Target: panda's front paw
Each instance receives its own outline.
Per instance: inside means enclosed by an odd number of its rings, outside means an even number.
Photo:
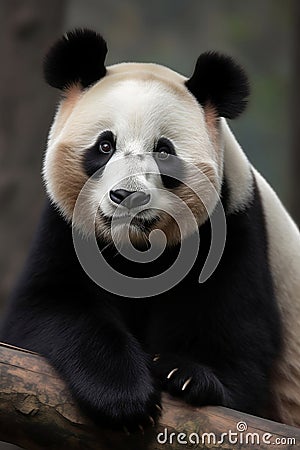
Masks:
[[[155,355],[153,359],[154,369],[155,374],[161,384],[162,389],[174,396],[179,397],[191,404],[196,406],[211,405],[226,405],[227,401],[226,399],[227,395],[226,388],[210,368],[180,356],[168,354],[169,355]]]
[[[84,395],[76,396],[81,408],[97,425],[119,430],[123,429],[126,433],[143,432],[145,428],[153,427],[156,425],[162,410],[161,405],[161,394],[149,380],[140,380],[130,385],[121,385],[113,387],[109,382],[106,386],[96,384],[85,391]]]

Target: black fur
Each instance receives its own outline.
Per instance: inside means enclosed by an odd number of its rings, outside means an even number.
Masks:
[[[177,157],[175,149],[173,145],[169,139],[162,137],[158,141],[154,150],[153,157],[154,155],[158,168],[161,173],[161,177],[163,185],[168,189],[172,189],[178,187],[182,182],[184,174],[184,164],[183,160]],[[167,155],[171,155],[170,157]]]
[[[145,299],[125,299],[108,293],[91,281],[80,266],[74,251],[70,227],[48,201],[25,271],[11,301],[1,333],[0,340],[36,351],[47,357],[65,380],[82,409],[97,423],[114,427],[125,426],[132,430],[150,423],[149,415],[157,419],[161,388],[195,405],[218,404],[257,415],[265,415],[270,397],[270,376],[274,361],[280,350],[281,336],[279,315],[274,294],[267,253],[267,238],[261,200],[255,184],[253,201],[243,212],[227,215],[228,236],[223,256],[214,274],[203,284],[198,284],[198,278],[210,246],[210,226],[207,222],[200,228],[201,246],[195,265],[189,273],[176,287],[158,296]],[[179,248],[167,249],[158,262],[145,264],[126,261],[116,251],[100,242],[100,246],[110,264],[123,272],[136,276],[149,276],[168,267],[176,257]],[[193,378],[184,392],[180,389],[189,377]],[[223,197],[225,209],[228,190],[224,184]],[[174,367],[179,369],[167,380],[167,375]],[[154,354],[160,354],[159,360],[151,361]]]
[[[185,84],[190,91],[202,106],[209,104],[213,106],[219,116],[232,119],[241,114],[244,110],[247,104],[247,98],[249,95],[249,85],[247,77],[243,69],[230,57],[214,52],[207,52],[200,55],[197,61],[193,75]]]
[[[115,150],[115,138],[112,132],[107,130],[101,133],[96,142],[91,148],[87,149],[84,154],[83,161],[83,167],[86,174],[90,177],[97,171],[105,166],[113,154]],[[101,142],[106,141],[111,143],[113,148],[113,152],[108,154],[101,153],[99,147]]]
[[[51,47],[44,60],[44,75],[45,79],[50,86],[60,89],[65,89],[69,87],[73,84],[79,83],[84,88],[88,87],[105,76],[106,70],[104,63],[107,52],[107,46],[105,41],[100,35],[93,31],[84,29],[78,29],[67,33]]]

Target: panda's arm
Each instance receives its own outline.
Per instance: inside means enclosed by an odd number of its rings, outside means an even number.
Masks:
[[[103,291],[96,299],[89,280],[77,262],[72,243],[70,228],[51,206],[47,205],[24,273],[11,300],[1,332],[1,339],[6,342],[38,352],[48,359],[66,381],[75,398],[83,410],[96,421],[113,426],[125,426],[129,429],[149,424],[152,418],[156,418],[159,412],[160,395],[155,388],[149,368],[149,356],[144,352],[136,339],[129,333],[117,311]]]
[[[198,284],[199,265],[192,271],[181,291],[175,292],[164,311],[162,303],[156,306],[162,309],[159,318],[153,323],[155,340],[153,344],[153,352],[161,355],[155,359],[155,370],[165,389],[172,394],[185,398],[188,402],[199,405],[217,404],[255,414],[263,414],[271,401],[270,388],[271,378],[275,363],[281,351],[281,323],[273,285],[267,250],[268,240],[264,223],[263,211],[258,191],[255,185],[253,198],[247,209],[227,217],[227,239],[223,256],[214,274],[203,284]],[[159,330],[163,330],[167,338],[163,339],[159,338]],[[163,317],[168,317],[168,323],[162,323]]]

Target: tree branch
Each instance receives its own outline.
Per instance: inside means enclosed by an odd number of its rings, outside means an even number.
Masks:
[[[237,432],[237,423],[243,421],[247,426],[247,431],[237,435],[244,440],[237,445],[239,449],[257,448],[270,450],[270,444],[262,442],[264,433],[271,433],[269,439],[272,444],[278,438],[282,444],[276,444],[276,449],[295,449],[300,442],[300,430],[292,427],[259,418],[221,407],[212,407],[194,408],[165,396],[163,402],[163,413],[158,429],[147,430],[144,435],[127,435],[123,433],[97,429],[80,413],[66,387],[45,359],[34,353],[4,344],[0,344],[0,439],[23,447],[29,450],[53,449],[118,450],[129,450],[181,449],[188,446],[189,438],[194,444],[200,442],[199,448],[203,448],[202,438],[206,448],[234,449],[234,443],[225,438],[222,443],[221,433]],[[247,444],[246,433],[256,433],[255,437],[249,435]],[[206,435],[202,433],[215,433],[216,437]],[[251,439],[255,439],[254,444],[259,440],[259,445],[253,445]],[[296,444],[292,441],[286,439],[295,439]],[[185,436],[178,433],[187,433]]]

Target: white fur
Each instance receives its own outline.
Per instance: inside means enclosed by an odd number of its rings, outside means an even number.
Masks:
[[[248,205],[252,197],[253,190],[252,187],[252,182],[251,165],[232,132],[229,127],[225,119],[221,119],[221,131],[223,139],[223,144],[225,148],[224,163],[224,172],[230,187],[229,212],[232,212],[241,210]]]
[[[279,410],[285,423],[300,426],[300,235],[298,229],[273,190],[261,175],[255,170],[255,175],[262,198],[264,209],[269,240],[269,255],[276,293],[283,322],[284,351],[274,375],[274,391],[277,397]]]
[[[251,201],[251,192],[252,188],[250,168],[252,168],[262,199],[267,228],[269,257],[276,295],[280,309],[283,325],[284,346],[283,353],[274,372],[273,390],[279,412],[284,423],[300,426],[300,237],[299,230],[266,180],[250,164],[224,120],[223,129],[225,146],[224,155],[225,172],[229,179],[230,188],[233,193],[231,204],[231,210],[237,210],[246,206],[247,202]]]

